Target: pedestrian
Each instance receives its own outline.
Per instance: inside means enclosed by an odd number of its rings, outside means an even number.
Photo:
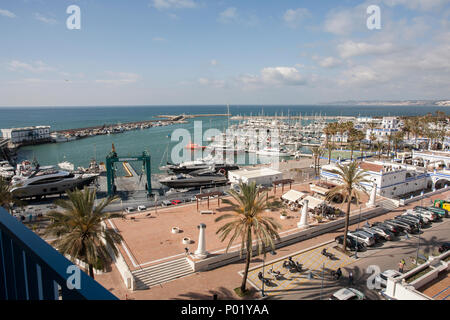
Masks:
[[[351,270],[349,273],[348,280],[349,278],[349,285],[353,285],[353,274]]]
[[[189,250],[186,246],[185,248],[185,252],[186,256],[189,254]]]
[[[400,261],[398,267],[399,265],[399,272],[402,273],[403,273],[404,267],[404,260],[402,260]]]

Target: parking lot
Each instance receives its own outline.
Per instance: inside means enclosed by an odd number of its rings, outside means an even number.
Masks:
[[[367,247],[361,252],[357,253],[357,259],[353,256],[347,263],[343,261],[336,264],[329,263],[325,265],[325,277],[322,283],[322,263],[327,261],[325,257],[319,258],[318,262],[310,264],[311,268],[315,268],[313,274],[318,276],[311,281],[307,277],[303,280],[298,280],[276,291],[272,291],[272,287],[265,289],[265,293],[272,299],[321,299],[326,299],[334,292],[344,287],[352,287],[362,292],[367,299],[373,300],[384,299],[380,294],[379,290],[372,289],[367,286],[367,280],[372,274],[371,267],[376,266],[381,272],[387,270],[398,270],[398,264],[400,260],[404,259],[406,263],[403,273],[416,267],[416,257],[419,256],[419,261],[431,255],[438,255],[438,248],[444,243],[450,241],[448,230],[450,226],[450,218],[443,218],[432,223],[428,227],[421,229],[419,234],[409,234],[403,231],[392,241],[381,240],[373,246]],[[435,288],[424,290],[437,299],[448,299],[448,283],[449,279],[448,275],[439,285],[434,284]],[[335,270],[339,264],[342,269],[344,275],[339,281],[335,280],[330,276],[331,270]],[[251,281],[261,287],[261,281],[253,271]],[[355,284],[349,285],[348,276],[352,272]],[[319,254],[323,246],[311,251]],[[391,219],[404,212],[396,212]],[[270,278],[267,273],[267,264],[265,268],[265,276]],[[334,242],[327,245],[333,247]],[[335,250],[329,250],[334,254]],[[354,226],[351,230],[357,229]]]

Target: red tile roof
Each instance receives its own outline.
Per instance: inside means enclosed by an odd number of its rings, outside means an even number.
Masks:
[[[370,171],[378,172],[382,170],[383,170],[383,166],[381,165],[371,163],[363,162],[362,162],[359,167],[362,169]]]

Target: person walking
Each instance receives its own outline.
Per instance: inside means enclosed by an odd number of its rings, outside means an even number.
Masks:
[[[351,270],[349,273],[348,279],[349,281],[349,286],[352,285],[353,285],[353,274]]]
[[[189,250],[186,246],[185,248],[185,255],[188,256],[189,254]]]
[[[405,264],[403,259],[399,262],[398,267],[399,265],[399,272],[402,273],[403,273],[404,267]]]

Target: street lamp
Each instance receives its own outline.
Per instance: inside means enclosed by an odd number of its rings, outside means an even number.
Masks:
[[[422,219],[421,215],[421,211],[419,209],[419,216],[418,233],[418,243],[416,255],[416,265],[418,265],[418,260],[420,244],[420,222]],[[421,208],[422,206],[422,202],[423,198],[421,198]]]
[[[356,260],[358,258],[357,254],[358,250],[358,237],[356,237],[356,241],[355,256]],[[360,210],[358,224],[357,230],[358,229],[360,228],[361,214],[362,208],[360,204],[359,210],[360,208],[359,212]]]

